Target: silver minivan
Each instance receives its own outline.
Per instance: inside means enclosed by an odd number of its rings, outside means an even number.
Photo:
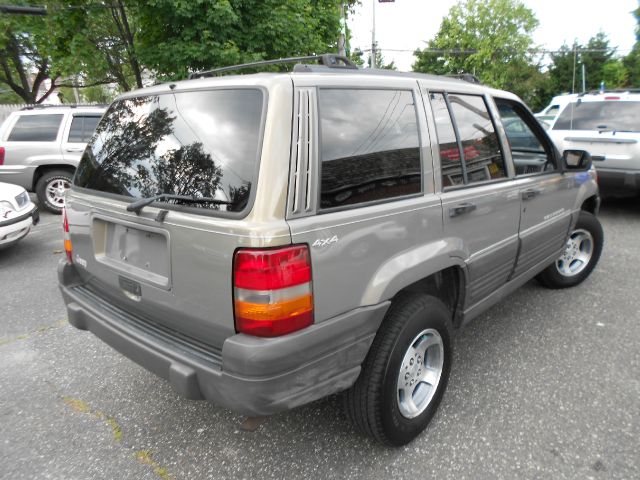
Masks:
[[[43,105],[27,107],[11,113],[0,127],[0,182],[16,184],[37,195],[38,201],[43,208],[54,213],[61,213],[64,202],[64,194],[70,186],[76,168],[87,143],[106,108],[98,105],[84,106]]]
[[[90,332],[169,382],[183,397],[206,400],[249,416],[269,415],[342,391],[347,414],[359,429],[386,445],[405,445],[425,428],[441,400],[450,374],[453,332],[533,277],[552,289],[579,285],[594,269],[603,247],[603,232],[596,216],[600,200],[588,154],[579,150],[559,153],[531,113],[514,94],[444,77],[358,69],[342,57],[326,56],[292,60],[319,60],[322,65],[297,64],[292,72],[221,76],[227,69],[201,73],[186,81],[160,85],[122,95],[108,108],[83,156],[66,199],[64,222],[66,259],[59,264],[59,281],[71,325]],[[532,139],[512,147],[502,119],[519,118]]]

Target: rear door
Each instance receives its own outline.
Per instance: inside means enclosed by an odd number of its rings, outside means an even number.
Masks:
[[[335,86],[334,79],[303,78],[297,77],[292,170],[288,207],[288,221],[294,243],[306,243],[311,247],[316,322],[321,322],[358,307],[377,303],[391,281],[401,281],[441,248],[442,224],[440,200],[433,191],[431,154],[428,145],[428,134],[423,107],[415,80],[398,78],[359,78],[358,84]]]
[[[504,129],[513,160],[519,193],[521,209],[519,234],[521,243],[513,279],[536,267],[553,262],[562,252],[571,222],[577,192],[574,175],[562,173],[559,168],[557,154],[554,146],[538,122],[523,104],[513,100],[495,98],[503,124],[518,123],[521,131],[517,137],[511,137],[513,129]]]
[[[102,116],[100,113],[73,113],[68,116],[65,128],[63,134],[63,139],[61,148],[64,159],[76,165],[77,165],[88,142]]]
[[[518,187],[510,176],[509,170],[500,146],[487,100],[483,95],[430,91],[428,95],[433,113],[437,133],[440,170],[435,173],[441,180],[441,194],[445,236],[460,242],[464,259],[468,266],[467,308],[471,307],[507,282],[513,268],[518,246],[518,228],[520,213]]]

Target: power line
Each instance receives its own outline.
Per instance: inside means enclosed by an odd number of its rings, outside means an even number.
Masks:
[[[467,49],[459,49],[455,48],[449,49],[437,49],[433,48],[415,49],[396,49],[376,47],[376,51],[402,52],[413,53],[417,51],[438,54],[449,54],[453,55],[458,54],[474,54],[479,52],[480,50],[471,48]],[[604,49],[576,48],[577,53],[590,53],[619,52],[629,52],[633,49],[619,49],[615,47],[609,47],[611,48]],[[574,49],[572,48],[568,50],[534,49],[528,49],[524,52],[536,54],[551,54],[562,53],[573,54]],[[512,49],[507,49],[497,48],[496,51],[515,53],[519,53],[519,51]],[[370,52],[372,49],[362,49],[361,52]]]

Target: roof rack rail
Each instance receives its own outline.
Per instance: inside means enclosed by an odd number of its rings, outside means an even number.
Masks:
[[[35,110],[51,108],[105,108],[109,106],[108,104],[36,104],[32,105],[27,105],[19,110]]]
[[[459,74],[450,74],[444,75],[445,77],[458,79],[461,80],[471,83],[480,85],[482,84],[481,82],[475,75],[467,73],[463,73]]]
[[[307,56],[284,58],[273,60],[260,61],[223,67],[191,73],[188,78],[190,79],[210,77],[222,73],[230,71],[252,68],[270,65],[280,65],[303,62],[316,61],[320,64],[330,68],[345,69],[358,69],[357,65],[344,56],[332,54],[322,54],[324,55]]]

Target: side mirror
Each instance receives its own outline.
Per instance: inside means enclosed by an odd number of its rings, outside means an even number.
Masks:
[[[589,170],[592,164],[592,160],[591,156],[589,152],[584,150],[564,150],[562,157],[563,165],[566,170]]]

